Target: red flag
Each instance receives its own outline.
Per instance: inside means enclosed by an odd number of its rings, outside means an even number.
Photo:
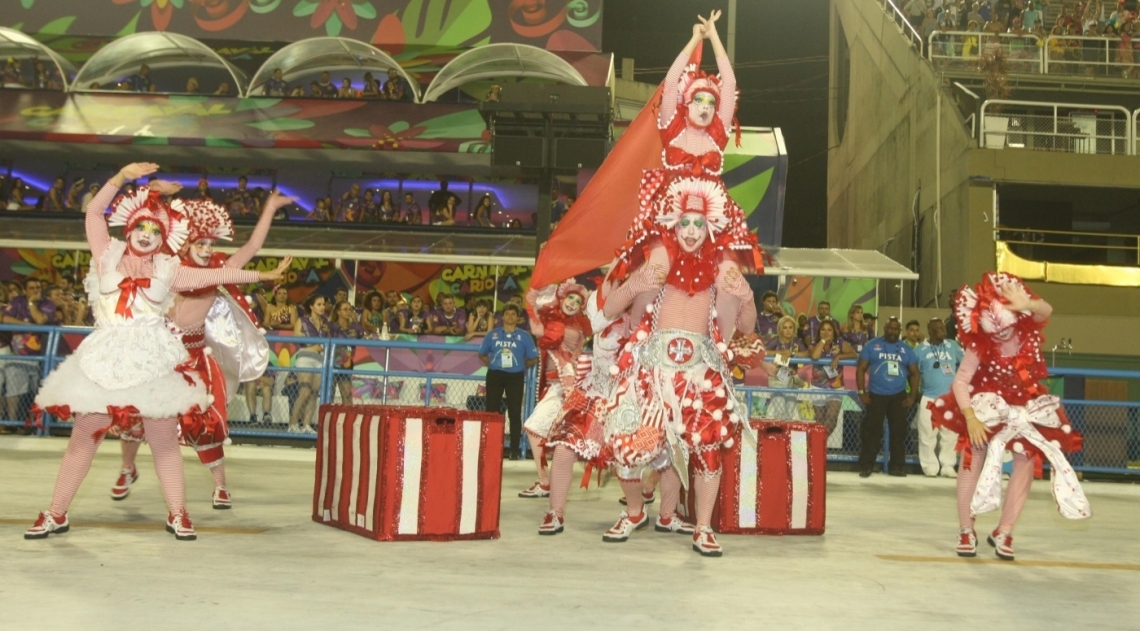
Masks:
[[[629,229],[639,212],[639,190],[643,170],[662,168],[661,156],[664,148],[658,126],[658,112],[663,90],[662,83],[616,144],[574,205],[573,209],[561,221],[539,253],[529,286],[539,288],[562,281],[605,265],[614,259],[616,249],[624,242]],[[689,63],[700,67],[703,49],[703,41],[691,54]]]
[[[642,170],[660,168],[663,146],[657,126],[657,109],[662,90],[660,85],[652,98],[629,126],[569,212],[559,224],[539,254],[531,281],[531,287],[544,287],[600,267],[613,259],[615,249],[622,244],[639,210],[638,194]]]
[[[539,253],[529,286],[539,288],[562,281],[605,265],[614,259],[616,249],[624,242],[629,229],[639,212],[639,190],[643,170],[662,168],[661,156],[664,148],[658,126],[658,111],[664,89],[662,83],[616,144],[574,205],[572,210],[561,221]],[[690,55],[689,63],[701,67],[703,40]]]

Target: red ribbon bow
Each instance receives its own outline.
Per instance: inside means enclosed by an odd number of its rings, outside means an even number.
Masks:
[[[108,426],[94,432],[93,436],[96,441],[100,440],[108,433],[113,430],[117,430],[116,434],[132,429],[134,425],[141,420],[138,409],[134,406],[122,406],[124,407],[112,406],[108,406],[107,409],[112,421]]]
[[[128,277],[123,279],[118,286],[120,290],[120,296],[115,310],[116,314],[129,318],[134,316],[129,306],[133,301],[139,288],[149,288],[151,285],[151,278],[132,278]]]
[[[699,176],[706,171],[714,173],[721,168],[721,157],[719,153],[715,152],[710,152],[697,156],[677,147],[669,146],[666,149],[667,163],[673,165],[687,165],[693,174]]]

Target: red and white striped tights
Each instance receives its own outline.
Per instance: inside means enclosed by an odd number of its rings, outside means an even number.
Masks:
[[[214,479],[215,487],[226,487],[226,481],[222,449],[220,445],[212,449],[196,452],[200,460],[210,471]],[[124,441],[120,441],[122,453],[122,469],[128,469],[134,466],[141,442],[137,441]],[[218,458],[214,462],[213,458]]]
[[[53,516],[58,517],[65,515],[80,485],[87,474],[100,443],[92,437],[95,432],[111,423],[110,417],[105,414],[81,414],[76,416],[67,448],[55,485],[50,511]],[[185,497],[182,461],[177,434],[177,421],[173,419],[155,419],[143,418],[143,424],[153,455],[157,475],[170,512],[180,512],[185,506]]]
[[[1013,453],[1013,469],[1006,489],[998,531],[1011,534],[1029,494],[1034,474],[1033,463],[1023,453]],[[986,455],[985,447],[971,446],[971,467],[959,471],[957,485],[958,510],[961,530],[974,528],[974,518],[971,514],[970,504],[982,471]]]

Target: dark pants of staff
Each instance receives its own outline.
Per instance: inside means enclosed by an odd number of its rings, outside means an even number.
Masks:
[[[510,455],[518,454],[520,445],[521,431],[521,415],[524,392],[524,372],[511,373],[497,370],[488,370],[486,374],[486,399],[485,410],[490,411],[497,411],[501,409],[503,395],[505,391],[510,431]]]
[[[860,470],[871,470],[883,440],[883,421],[885,416],[889,425],[889,464],[892,471],[902,471],[905,464],[905,440],[907,433],[907,409],[902,405],[907,395],[905,391],[892,395],[880,395],[869,393],[870,403],[867,407],[861,428],[861,444],[859,462]]]

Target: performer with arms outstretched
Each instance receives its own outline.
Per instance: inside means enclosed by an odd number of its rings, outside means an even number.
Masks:
[[[268,364],[268,347],[246,300],[233,284],[220,287],[211,286],[179,293],[168,316],[181,332],[181,339],[190,356],[191,373],[200,388],[204,388],[210,405],[199,413],[185,414],[179,419],[181,442],[194,448],[201,462],[210,470],[215,482],[211,506],[216,509],[229,509],[232,503],[225,476],[223,443],[228,435],[227,402],[237,383],[259,378]],[[263,245],[276,211],[294,200],[274,191],[264,205],[260,218],[248,242],[230,257],[213,250],[218,240],[231,240],[235,231],[229,213],[224,207],[209,200],[191,200],[184,203],[184,215],[188,222],[189,236],[179,253],[181,265],[191,269],[223,268],[241,271]],[[142,436],[123,433],[120,437],[122,452],[122,468],[110,496],[115,500],[125,499],[139,474],[135,462]]]
[[[207,394],[184,369],[189,356],[181,341],[171,332],[166,316],[177,292],[226,284],[280,279],[285,267],[261,273],[230,269],[192,269],[179,265],[177,258],[159,250],[178,252],[187,236],[186,220],[180,214],[181,201],[167,205],[162,196],[175,194],[181,186],[157,180],[118,200],[108,222],[103,214],[126,182],[150,175],[158,169],[156,164],[142,163],[127,165],[102,188],[86,209],[86,233],[92,256],[91,269],[85,283],[96,322],[95,330],[44,382],[36,399],[36,407],[63,418],[75,419],[49,510],[40,513],[34,525],[25,534],[26,539],[40,539],[69,530],[67,510],[88,470],[104,434],[130,432],[141,423],[151,444],[156,470],[169,510],[166,526],[180,541],[197,538],[185,509],[183,469],[178,440],[178,417],[208,408]],[[107,225],[124,227],[126,242],[109,237]]]

